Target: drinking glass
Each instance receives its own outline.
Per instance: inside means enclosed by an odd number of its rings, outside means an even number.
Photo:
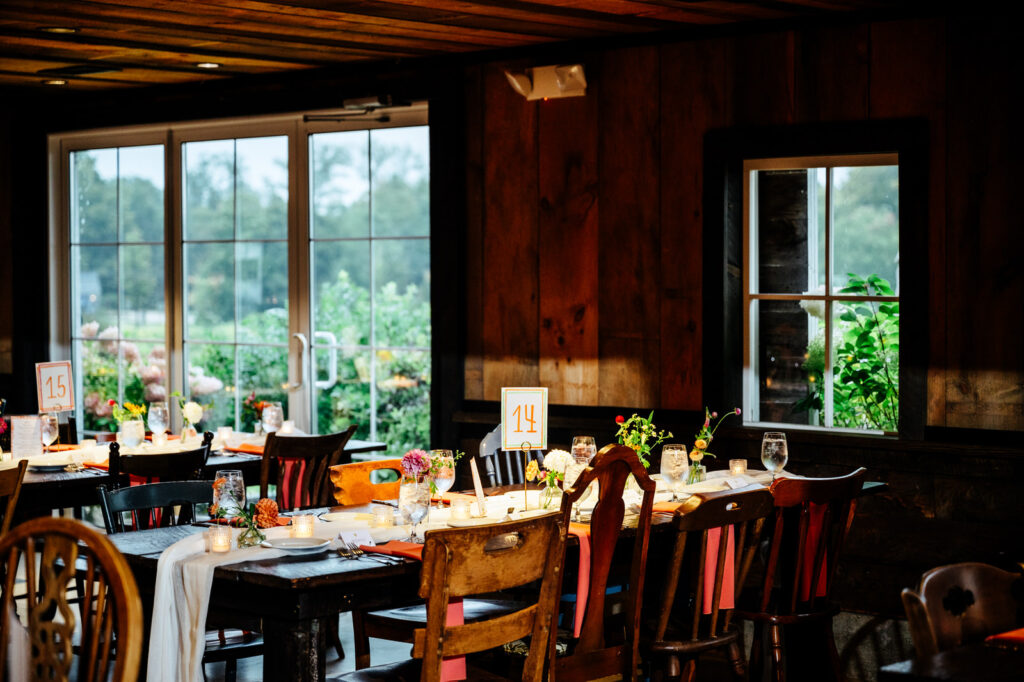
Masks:
[[[417,524],[426,517],[429,509],[430,497],[429,486],[424,482],[411,477],[406,477],[400,485],[399,500],[399,510],[406,524],[411,524],[411,531],[408,541],[419,543],[423,541],[417,536],[416,529]]]
[[[55,441],[58,436],[59,430],[58,419],[56,415],[52,414],[43,414],[39,416],[40,422],[40,433],[41,443],[44,448],[44,453],[47,453],[50,445]]]
[[[246,498],[245,486],[241,470],[218,470],[215,474],[213,503],[217,506],[218,510],[223,510],[224,518],[231,518],[238,515],[241,508],[245,506]]]
[[[437,449],[439,450],[432,450],[430,455],[432,467],[435,472],[430,475],[437,490],[438,500],[438,510],[443,509],[443,494],[452,488],[455,480],[455,475],[454,458],[451,450]]]
[[[161,434],[166,432],[170,425],[170,419],[168,406],[166,402],[162,401],[150,402],[148,410],[148,426],[153,435]]]
[[[576,482],[588,466],[587,460],[575,460],[568,465],[564,474],[564,482],[563,484],[566,489],[574,487]],[[590,492],[590,487],[587,487],[581,494],[574,503],[574,509],[576,520],[579,521],[580,515],[580,503],[587,498]]]
[[[778,472],[782,471],[788,460],[788,451],[786,437],[783,432],[766,432],[763,437],[761,451],[761,460],[766,469],[772,473],[772,480],[774,481]]]
[[[663,480],[665,480],[672,494],[671,501],[678,501],[677,493],[679,484],[687,477],[687,453],[685,445],[679,444],[667,444],[663,446],[661,459],[660,472]]]
[[[574,459],[578,461],[583,461],[589,464],[597,452],[594,436],[577,436],[573,438],[572,449],[572,454]]]
[[[261,414],[261,420],[264,432],[269,433],[277,432],[282,426],[284,419],[283,409],[280,402],[274,402],[264,407]]]

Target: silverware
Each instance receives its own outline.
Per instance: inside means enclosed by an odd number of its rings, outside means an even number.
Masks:
[[[388,555],[380,555],[367,553],[357,545],[348,542],[342,539],[340,541],[348,550],[352,558],[356,558],[357,559],[361,557],[379,562],[386,565],[392,565],[393,561]]]
[[[379,500],[375,499],[370,502],[381,505],[389,506],[397,509],[399,506],[397,502],[393,500]]]

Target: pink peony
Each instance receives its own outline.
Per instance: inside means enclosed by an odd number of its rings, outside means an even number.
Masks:
[[[424,473],[429,469],[430,465],[429,455],[424,450],[418,449],[412,449],[404,454],[401,460],[402,469],[406,474],[413,475]]]
[[[83,338],[92,338],[96,336],[99,330],[99,324],[96,320],[91,322],[85,323],[80,327],[80,333]]]

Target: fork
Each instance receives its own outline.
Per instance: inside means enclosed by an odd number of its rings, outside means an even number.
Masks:
[[[350,558],[357,559],[361,557],[379,562],[386,565],[391,565],[393,562],[386,557],[367,553],[358,546],[348,542],[344,539],[340,540],[341,544],[345,546],[350,555]]]

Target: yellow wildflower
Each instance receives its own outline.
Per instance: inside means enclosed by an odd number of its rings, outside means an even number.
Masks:
[[[525,474],[527,481],[533,481],[539,478],[539,466],[536,460],[531,460],[527,466]]]

